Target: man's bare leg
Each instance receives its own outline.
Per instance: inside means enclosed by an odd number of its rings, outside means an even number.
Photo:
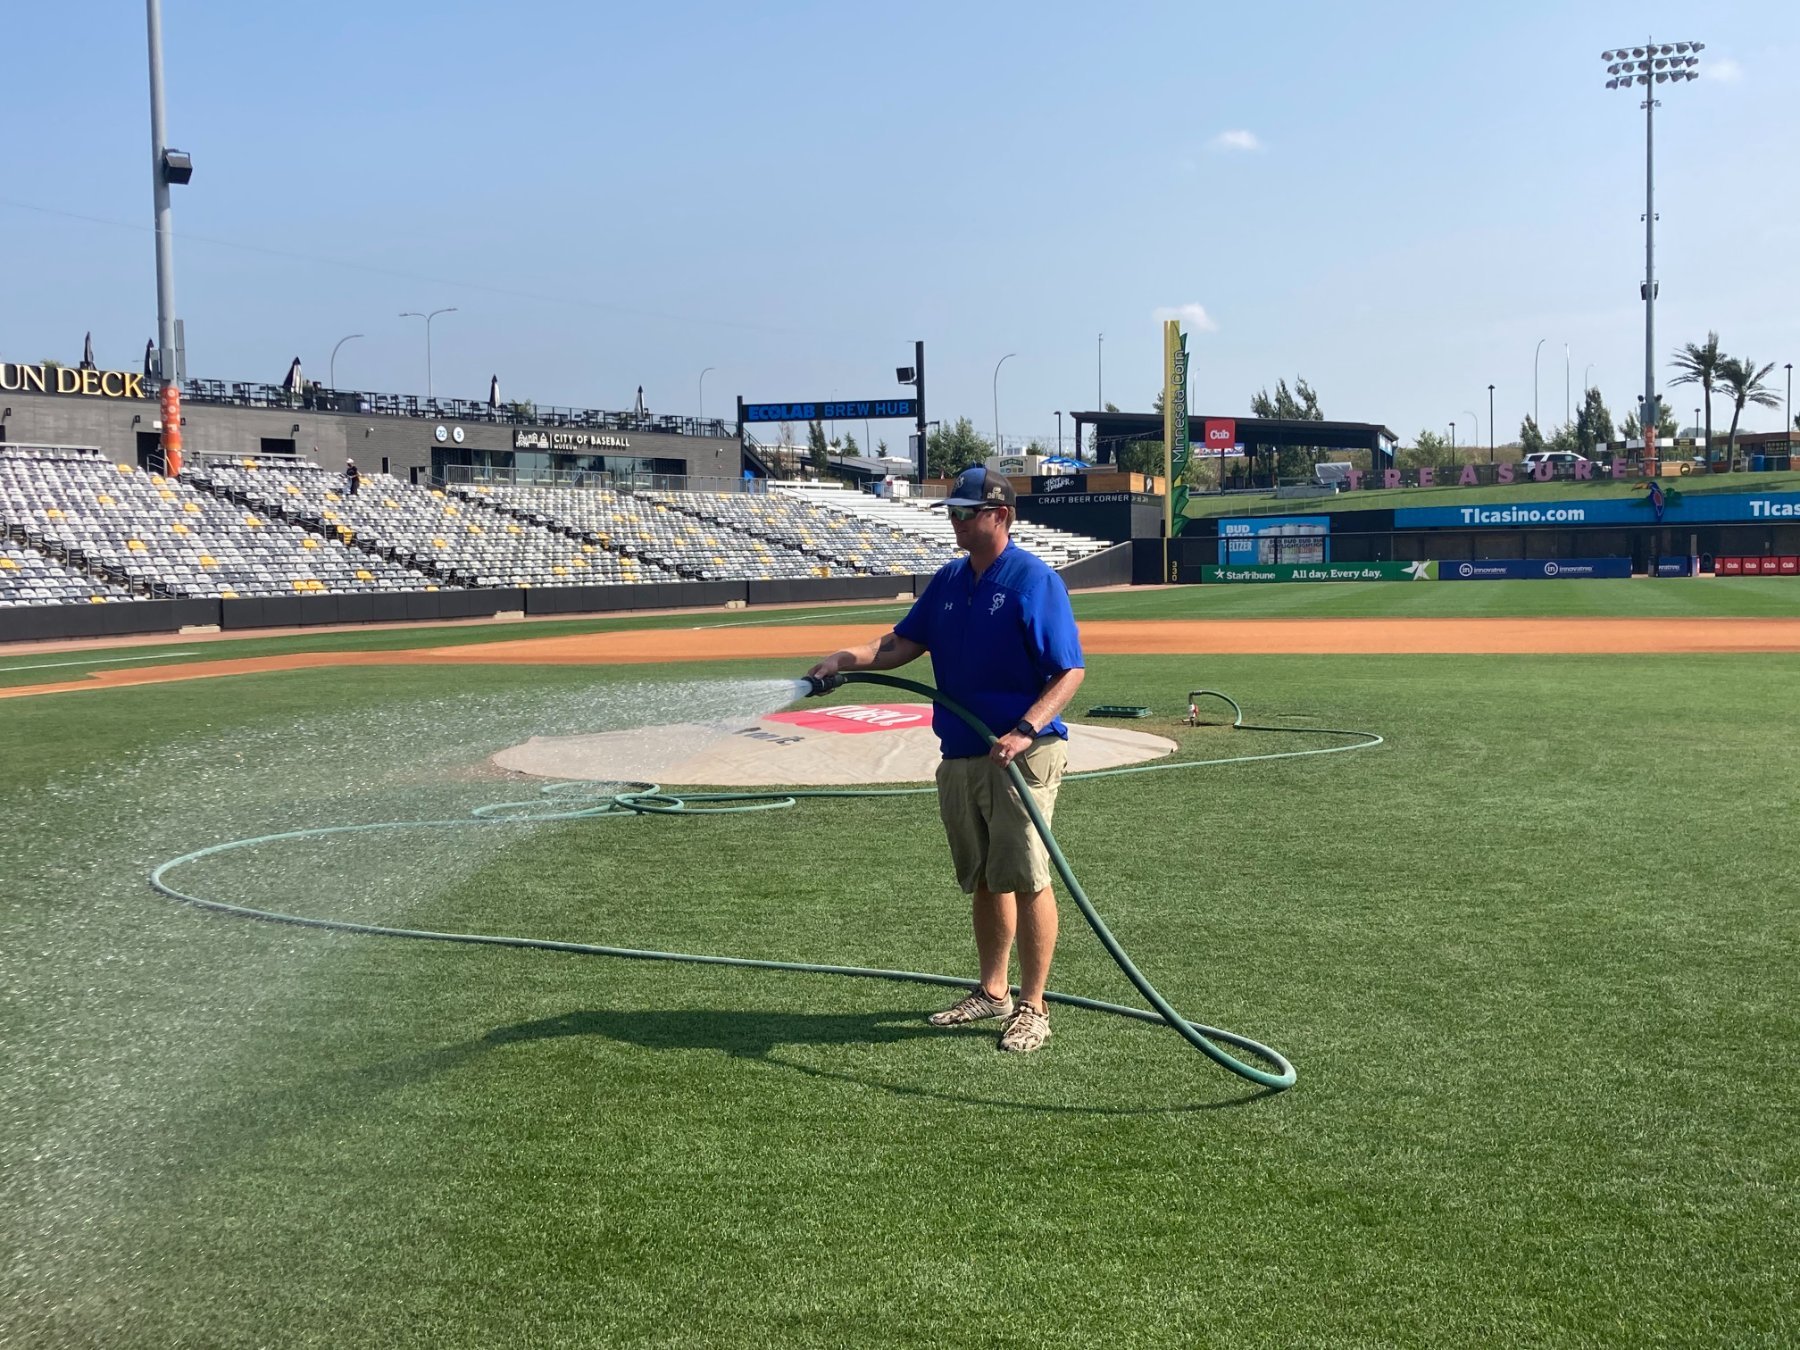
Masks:
[[[973,928],[978,951],[981,987],[989,996],[1004,999],[1010,987],[1008,967],[1018,921],[1016,897],[1013,892],[993,892],[979,884],[972,898]]]
[[[1052,888],[1048,886],[1011,905],[1017,936],[1021,970],[1020,991],[1022,1001],[1028,1002],[1041,1011],[1045,1010],[1044,998],[1059,928],[1058,910]]]

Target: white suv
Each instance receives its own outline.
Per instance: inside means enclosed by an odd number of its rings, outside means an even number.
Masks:
[[[1592,464],[1587,458],[1576,453],[1564,451],[1542,451],[1526,454],[1520,464],[1520,476],[1534,474],[1539,464],[1549,465],[1553,477],[1572,477],[1578,464]]]

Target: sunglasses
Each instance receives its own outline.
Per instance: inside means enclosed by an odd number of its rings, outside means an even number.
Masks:
[[[985,506],[950,506],[946,508],[948,514],[952,519],[965,522],[973,519],[983,512],[1001,508]]]

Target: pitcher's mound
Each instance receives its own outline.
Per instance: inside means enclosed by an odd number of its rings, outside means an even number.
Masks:
[[[741,725],[678,724],[569,737],[537,738],[495,754],[492,761],[502,768],[543,777],[574,780],[647,781],[669,786],[819,786],[932,781],[940,756],[929,704],[863,704],[771,713]],[[1081,772],[1124,766],[1164,757],[1178,748],[1173,740],[1123,728],[1070,724],[1068,771]]]

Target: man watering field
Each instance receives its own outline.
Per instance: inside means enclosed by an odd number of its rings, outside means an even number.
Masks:
[[[929,651],[938,688],[973,712],[997,738],[991,748],[957,716],[938,706],[932,722],[944,755],[936,774],[940,808],[959,885],[970,896],[981,983],[967,997],[927,1019],[941,1027],[1002,1018],[1001,1050],[1035,1052],[1051,1035],[1044,996],[1059,926],[1048,852],[1007,777],[1007,765],[1017,762],[1048,824],[1066,762],[1067,728],[1059,717],[1083,681],[1085,663],[1066,587],[1051,567],[1010,541],[1016,495],[1004,475],[976,466],[961,473],[946,501],[958,545],[968,553],[940,569],[906,615],[886,636],[833,654],[814,665],[808,676],[821,681],[854,670],[893,670]],[[1016,938],[1020,965],[1019,998],[1013,1000],[1007,972]]]

